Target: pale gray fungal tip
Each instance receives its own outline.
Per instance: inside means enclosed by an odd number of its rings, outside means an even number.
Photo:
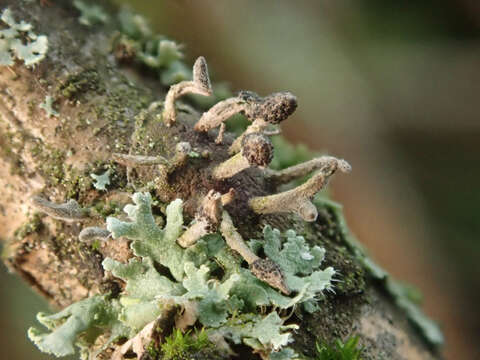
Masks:
[[[253,274],[259,279],[265,282],[271,286],[282,291],[285,295],[290,295],[291,292],[286,283],[285,278],[282,271],[278,265],[274,262],[269,259],[259,259],[250,264],[250,269]]]
[[[351,172],[352,168],[350,164],[346,161],[342,159],[339,159],[338,162],[338,166],[341,171],[345,173],[347,173]]]
[[[205,92],[211,92],[212,91],[211,84],[208,72],[208,67],[205,58],[201,55],[195,62],[193,69],[193,81],[203,88]]]
[[[104,240],[108,238],[111,234],[108,230],[102,228],[96,227],[89,227],[85,228],[80,232],[79,237],[80,241],[87,242],[97,239],[101,239]]]
[[[196,94],[206,96],[210,96],[212,92],[206,61],[203,57],[199,57],[196,61],[193,67],[193,81],[182,81],[171,86],[166,96],[164,104],[164,109],[162,115],[166,126],[172,126],[176,121],[176,112],[175,103],[178,98],[188,93]]]

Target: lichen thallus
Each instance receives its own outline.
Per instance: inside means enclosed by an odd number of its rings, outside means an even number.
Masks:
[[[271,195],[249,198],[248,205],[253,212],[258,214],[295,213],[305,221],[312,222],[317,219],[318,212],[311,200],[327,184],[329,179],[337,170],[348,172],[352,167],[344,160],[329,156],[324,156],[278,171],[267,168],[273,157],[273,147],[268,136],[277,132],[267,130],[270,125],[277,125],[291,115],[297,107],[296,97],[289,92],[274,93],[263,98],[252,92],[242,91],[236,96],[219,102],[202,115],[194,127],[195,131],[205,133],[220,126],[216,144],[222,143],[226,120],[239,112],[252,121],[245,131],[233,142],[228,151],[231,157],[222,163],[212,167],[212,177],[220,182],[232,177],[250,167],[260,168],[265,178],[275,186],[289,183],[317,171],[312,177],[303,184],[290,190]],[[178,239],[177,243],[184,248],[192,246],[203,236],[220,231],[229,247],[243,257],[256,277],[286,294],[290,293],[280,267],[269,259],[262,259],[252,252],[236,229],[232,219],[223,207],[234,200],[235,188],[223,195],[214,189],[208,189],[200,205],[193,222]],[[212,92],[206,61],[203,57],[199,57],[193,67],[193,81],[183,81],[170,87],[164,103],[163,120],[168,127],[177,124],[176,117],[175,102],[180,96],[191,93],[209,96]],[[191,147],[189,143],[181,142],[176,146],[175,156],[171,159],[155,156],[124,154],[113,154],[113,160],[127,167],[144,166],[161,166],[166,168],[166,173],[170,173],[186,164]],[[39,210],[55,218],[67,221],[80,221],[89,216],[87,209],[82,209],[73,199],[65,204],[52,203],[36,195],[32,200],[32,204]],[[81,232],[81,240],[86,241],[96,238],[108,238],[108,231],[97,227],[88,227]]]

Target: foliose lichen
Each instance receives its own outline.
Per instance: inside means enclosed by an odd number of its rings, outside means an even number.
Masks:
[[[107,191],[106,186],[111,184],[110,183],[110,178],[111,170],[109,169],[103,173],[99,175],[91,173],[90,175],[94,180],[93,186],[98,190]]]
[[[220,235],[214,234],[203,238],[193,246],[183,250],[176,242],[183,230],[182,200],[175,200],[166,208],[166,226],[162,229],[157,226],[151,208],[151,196],[147,193],[135,193],[133,197],[134,205],[127,205],[124,210],[130,221],[122,221],[112,217],[107,218],[107,228],[115,238],[124,237],[132,240],[131,247],[136,257],[125,264],[106,257],[102,267],[115,277],[123,280],[126,285],[119,298],[98,295],[74,304],[53,316],[39,315],[38,320],[48,328],[50,332],[44,333],[34,328],[29,330],[29,336],[42,351],[59,356],[73,354],[76,346],[82,349],[92,345],[96,337],[93,333],[108,335],[102,350],[120,338],[130,339],[140,332],[145,326],[161,316],[165,305],[173,303],[184,311],[180,318],[188,318],[187,327],[199,325],[204,328],[210,339],[224,343],[242,343],[252,348],[266,359],[272,354],[273,358],[293,359],[296,355],[287,345],[292,341],[291,330],[296,329],[297,325],[285,322],[280,312],[301,303],[309,312],[315,309],[315,298],[325,290],[330,289],[335,271],[331,268],[319,270],[325,252],[321,247],[309,247],[303,238],[291,230],[284,234],[269,227],[264,229],[264,241],[254,240],[250,242],[252,250],[259,251],[262,245],[266,255],[278,263],[285,275],[290,288],[296,291],[295,295],[285,296],[258,279],[247,269],[240,266],[241,262],[228,248]],[[172,277],[160,272],[156,263],[167,269]],[[272,309],[266,313],[259,310],[265,307]]]
[[[106,23],[109,19],[108,14],[104,11],[102,7],[98,5],[85,2],[81,0],[74,0],[73,4],[80,12],[79,22],[84,25],[91,26],[97,24]]]
[[[45,58],[46,53],[48,49],[48,38],[44,35],[38,35],[34,33],[32,25],[23,21],[17,22],[14,18],[11,9],[7,8],[2,11],[0,18],[0,66],[13,66],[16,59],[23,61],[27,67],[35,65]]]
[[[145,18],[125,8],[118,15],[118,19],[120,27],[121,35],[116,41],[116,45],[117,49],[122,49],[121,54],[121,58],[125,55],[132,57],[138,62],[157,72],[160,80],[165,85],[171,85],[190,78],[192,74],[190,69],[182,62],[183,57],[182,46],[174,41],[167,38],[165,36],[154,33]]]
[[[57,117],[59,116],[59,112],[58,111],[54,109],[53,105],[54,101],[52,97],[48,95],[45,98],[44,102],[43,102],[38,106],[45,111],[48,117]]]

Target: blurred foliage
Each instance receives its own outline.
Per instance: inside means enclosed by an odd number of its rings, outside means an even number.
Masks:
[[[333,345],[331,345],[324,343],[316,345],[317,353],[316,360],[362,360],[361,356],[362,348],[358,348],[359,337],[351,337],[344,343],[338,338]]]
[[[51,357],[39,353],[33,344],[26,339],[26,330],[30,325],[36,321],[36,313],[39,311],[47,311],[51,310],[46,302],[38,294],[33,292],[28,286],[26,282],[17,276],[8,273],[3,265],[0,265],[0,285],[3,290],[0,300],[0,308],[3,309],[0,324],[0,343],[3,353],[8,355],[9,359],[21,360],[25,359],[34,360],[51,359]]]

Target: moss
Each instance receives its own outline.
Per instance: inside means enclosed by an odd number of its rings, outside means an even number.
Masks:
[[[12,147],[0,141],[0,157],[8,162],[10,166],[9,171],[11,175],[24,175],[24,165],[23,161],[19,155],[14,151]]]
[[[80,171],[69,164],[65,164],[66,156],[66,152],[38,142],[29,150],[31,155],[35,161],[37,170],[47,182],[47,186],[56,188],[63,191],[66,198],[73,198],[77,199],[86,194],[91,187],[92,180],[89,175],[91,171],[91,165],[86,167],[83,171]]]
[[[99,251],[101,246],[100,240],[96,239],[92,242],[91,246],[92,250],[97,251]]]
[[[14,234],[15,238],[19,240],[23,239],[27,236],[38,231],[41,228],[42,224],[40,216],[37,212],[25,223],[21,225],[18,229],[15,230]]]
[[[93,283],[101,284],[103,277],[103,271],[101,266],[102,256],[95,248],[87,244],[80,242],[77,234],[72,227],[60,221],[56,221],[57,233],[53,236],[48,237],[43,241],[55,254],[60,264],[70,264],[76,268],[77,272],[75,278],[80,284],[86,288],[91,288]]]
[[[10,169],[9,170],[11,175],[23,175],[25,170],[24,163],[20,155],[19,155],[23,148],[23,134],[20,134],[8,131],[2,136],[0,136],[0,157],[10,165]]]
[[[121,212],[121,205],[114,201],[110,201],[106,202],[102,200],[99,200],[93,204],[92,209],[94,212],[103,218],[105,218],[109,216],[116,216],[120,214]]]
[[[30,152],[31,156],[36,160],[37,166],[37,171],[41,172],[42,176],[47,179],[48,183],[55,185],[59,185],[64,177],[64,172],[65,152],[61,150],[53,148],[47,145],[38,142],[31,148]]]
[[[328,343],[324,342],[316,345],[317,355],[314,360],[361,360],[362,348],[358,348],[359,337],[350,337],[344,343],[341,339],[337,339],[332,343]]]
[[[188,360],[192,358],[192,355],[207,347],[212,345],[209,341],[205,330],[196,331],[193,335],[189,330],[184,334],[181,330],[175,329],[171,335],[167,337],[161,346],[161,350],[164,360]]]
[[[99,75],[95,69],[88,69],[76,74],[72,75],[67,78],[66,82],[60,85],[57,90],[60,94],[60,95],[69,100],[80,100],[87,93],[92,91],[97,92],[103,92],[103,88],[99,79]]]
[[[77,170],[68,166],[68,171],[65,175],[65,177],[62,181],[62,185],[65,187],[66,198],[70,199],[75,198],[79,199],[80,198],[87,193],[91,186],[92,181],[88,176],[88,171],[81,173]]]

